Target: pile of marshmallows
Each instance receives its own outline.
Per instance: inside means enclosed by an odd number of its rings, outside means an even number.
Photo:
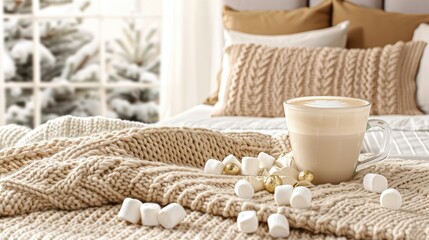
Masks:
[[[261,151],[257,158],[251,157],[244,157],[241,163],[236,157],[232,155],[227,156],[222,162],[214,159],[210,159],[206,162],[205,169],[205,173],[218,174],[232,174],[227,172],[232,169],[231,164],[238,168],[233,175],[237,175],[241,174],[246,176],[245,179],[242,179],[237,182],[234,189],[237,196],[244,199],[251,199],[254,193],[265,189],[269,192],[274,193],[275,200],[278,205],[290,205],[294,208],[304,209],[311,207],[311,191],[305,186],[312,186],[313,176],[309,179],[304,175],[307,171],[298,172],[297,168],[292,167],[293,163],[291,162],[292,156],[288,155],[278,161],[273,157]]]
[[[260,191],[264,189],[274,193],[275,202],[279,206],[289,205],[293,208],[304,209],[311,207],[312,195],[310,189],[304,186],[298,186],[301,184],[312,186],[311,182],[315,179],[312,173],[308,171],[299,172],[293,167],[292,156],[288,155],[285,159],[281,159],[277,160],[273,157],[265,153],[259,153],[258,158],[244,157],[240,163],[234,155],[227,156],[222,162],[214,159],[211,159],[206,162],[204,172],[213,174],[246,175],[247,177],[238,181],[235,185],[234,191],[238,197],[245,199],[251,199],[256,191]],[[153,203],[143,203],[136,199],[126,198],[123,203],[118,215],[119,218],[134,224],[136,224],[141,220],[142,225],[147,226],[156,226],[161,225],[165,228],[169,229],[173,228],[186,218],[186,211],[182,206],[176,203],[172,203],[161,209],[160,205]],[[363,183],[365,189],[372,192],[381,193],[380,200],[381,207],[396,210],[402,206],[402,198],[400,194],[396,189],[388,188],[388,181],[384,176],[371,173],[364,176]],[[284,215],[276,213],[269,216],[267,221],[269,229],[269,234],[273,237],[287,237],[290,233],[288,220]],[[243,211],[239,213],[237,220],[237,226],[240,231],[244,233],[252,233],[257,231],[259,224],[256,211]],[[280,165],[278,161],[283,161]],[[282,165],[282,169],[277,167]],[[260,180],[264,177],[264,181]]]
[[[246,175],[245,179],[242,179],[237,182],[234,189],[236,195],[244,199],[251,199],[255,192],[265,189],[270,192],[273,192],[275,201],[278,206],[290,205],[292,208],[303,209],[311,207],[312,195],[310,189],[302,185],[313,186],[311,182],[314,180],[314,175],[309,171],[298,172],[293,166],[293,158],[292,153],[276,161],[274,157],[262,152],[257,158],[249,157],[244,157],[240,163],[233,155],[227,156],[222,162],[214,159],[209,159],[206,163],[204,172],[213,174]],[[397,190],[391,188],[387,189],[388,183],[386,178],[382,175],[369,173],[364,177],[363,184],[365,189],[372,192],[381,193],[380,202],[382,207],[396,210],[400,208],[402,204],[402,198],[400,194]],[[268,217],[269,234],[273,237],[287,237],[289,234],[289,226],[287,218],[283,215],[279,214],[273,214]],[[247,233],[252,233],[257,231],[259,222],[255,211],[244,211],[239,213],[237,220],[238,229],[242,232]],[[267,185],[266,179],[270,179],[269,183],[273,182],[273,191]],[[265,177],[265,181],[261,181],[261,177]]]
[[[394,210],[396,210],[400,208],[402,204],[402,198],[400,194],[396,189],[388,188],[388,181],[383,175],[369,173],[365,175],[363,182],[364,188],[369,191],[377,193],[381,193],[380,199],[380,203],[382,207]],[[296,187],[295,189],[290,185],[284,185],[275,187],[275,200],[278,205],[290,205],[296,208],[308,208],[311,201],[311,193],[306,187]],[[273,237],[288,237],[290,230],[287,218],[283,215],[275,213],[269,216],[267,221],[269,229],[269,234]],[[259,224],[256,213],[255,211],[244,211],[239,213],[237,220],[237,224],[238,228],[241,232],[248,233],[256,232]]]
[[[126,198],[124,201],[118,214],[118,217],[121,219],[131,223],[136,224],[141,220],[142,225],[147,226],[156,226],[161,225],[165,228],[169,229],[173,228],[183,220],[186,216],[186,212],[184,208],[180,205],[176,203],[172,203],[168,205],[161,209],[160,205],[156,203],[143,203],[139,200],[130,198]]]
[[[244,157],[240,163],[234,155],[229,155],[222,162],[211,158],[206,163],[204,172],[213,174],[246,175],[245,179],[239,180],[235,185],[234,191],[238,197],[245,199],[251,199],[255,192],[263,190],[274,193],[275,202],[279,206],[289,205],[294,208],[303,209],[311,207],[312,194],[309,188],[300,185],[312,186],[313,177],[311,172],[311,179],[304,175],[309,171],[299,172],[296,168],[292,167],[291,154],[278,160],[268,154],[261,152],[257,158],[249,157]],[[267,221],[269,230],[269,234],[273,237],[287,237],[290,233],[288,220],[284,215],[276,213],[269,216]],[[239,230],[244,233],[252,233],[257,231],[259,224],[256,211],[243,211],[239,213],[237,220],[237,226]]]

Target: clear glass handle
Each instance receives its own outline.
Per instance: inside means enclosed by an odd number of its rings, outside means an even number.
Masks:
[[[390,151],[391,145],[391,130],[387,122],[377,119],[372,119],[368,120],[368,125],[367,130],[374,127],[379,127],[383,130],[384,134],[384,139],[379,153],[374,156],[370,157],[366,159],[362,160],[359,161],[359,165],[361,164],[372,163],[380,161],[386,158],[388,155]]]

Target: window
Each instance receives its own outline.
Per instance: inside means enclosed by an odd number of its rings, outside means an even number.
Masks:
[[[2,60],[0,66],[0,125],[14,123],[34,127],[49,120],[63,115],[86,116],[103,116],[151,123],[158,121],[160,51],[161,1],[156,0],[2,0],[0,6],[3,10],[0,14],[0,56]]]

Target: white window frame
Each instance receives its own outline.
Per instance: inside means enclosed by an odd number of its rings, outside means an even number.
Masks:
[[[33,123],[34,127],[40,125],[42,112],[41,105],[40,90],[44,88],[67,86],[71,86],[78,89],[99,90],[100,102],[101,107],[100,112],[100,116],[107,116],[107,97],[106,93],[108,90],[122,87],[127,88],[137,88],[141,89],[150,88],[159,88],[161,84],[157,83],[123,82],[108,82],[108,75],[106,71],[106,45],[103,31],[104,21],[111,19],[132,19],[155,20],[161,22],[161,15],[133,14],[107,14],[101,13],[101,4],[108,1],[102,0],[98,1],[100,5],[97,14],[83,14],[41,15],[39,10],[40,0],[32,0],[32,14],[5,14],[3,8],[3,0],[0,0],[0,93],[0,126],[6,125],[6,91],[11,88],[18,87],[25,89],[33,89],[33,106],[34,116]],[[40,43],[40,34],[38,20],[55,19],[65,19],[67,18],[98,19],[98,27],[100,54],[99,53],[100,77],[98,82],[79,83],[73,82],[62,83],[50,82],[41,82],[40,53],[37,47]],[[4,39],[4,19],[24,18],[32,20],[33,34],[33,78],[32,82],[6,82],[5,79],[2,61],[5,44]],[[158,35],[162,31],[159,29]]]

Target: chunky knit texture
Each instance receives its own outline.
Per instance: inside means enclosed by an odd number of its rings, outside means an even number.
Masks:
[[[263,191],[259,192],[250,200],[243,200],[235,196],[233,188],[239,176],[222,176],[205,174],[202,169],[206,160],[212,157],[220,159],[229,154],[239,156],[256,156],[261,150],[278,157],[290,150],[287,136],[275,137],[253,133],[223,133],[202,129],[176,128],[156,128],[147,126],[142,128],[127,128],[116,131],[103,132],[81,137],[77,134],[69,138],[64,135],[59,138],[22,145],[0,151],[0,170],[3,175],[0,179],[0,233],[2,238],[15,239],[41,238],[45,236],[61,239],[67,238],[80,239],[84,236],[89,239],[100,238],[118,239],[159,238],[189,239],[193,238],[222,239],[262,238],[268,236],[266,222],[269,215],[277,212],[286,215],[292,228],[292,238],[325,237],[407,239],[425,239],[429,237],[429,189],[429,163],[418,161],[388,160],[361,171],[351,181],[337,185],[322,185],[312,188],[313,200],[311,209],[302,210],[275,206],[273,195]],[[125,197],[131,197],[164,205],[176,201],[188,210],[188,217],[174,229],[168,230],[158,227],[146,227],[124,223],[116,217],[120,204]],[[397,211],[380,208],[378,194],[368,192],[362,188],[362,177],[369,172],[384,174],[389,181],[389,186],[397,189],[401,192],[404,202],[402,209]],[[235,224],[235,218],[241,210],[255,210],[262,224],[257,233],[249,235],[239,233]],[[108,119],[94,119],[104,124]],[[73,129],[65,123],[64,128]]]
[[[143,123],[116,119],[110,119],[99,117],[90,117],[82,118],[70,116],[69,115],[60,117],[41,125],[37,127],[31,132],[27,131],[25,135],[19,137],[15,145],[20,145],[42,141],[50,140],[56,138],[62,138],[60,137],[70,138],[87,136],[96,133],[118,130],[134,127],[143,127],[147,125]]]
[[[0,128],[0,149],[8,147],[13,146],[27,134],[31,131],[31,129],[27,127],[13,124],[1,127]]]
[[[117,218],[118,213],[120,208],[120,204],[70,211],[56,210],[52,210],[22,215],[15,217],[6,217],[0,219],[0,235],[1,239],[19,239],[23,240],[34,239],[54,239],[58,240],[69,239],[113,239],[122,240],[126,239],[151,240],[180,240],[178,239],[188,240],[192,239],[199,240],[203,239],[212,240],[251,239],[255,240],[262,239],[269,239],[267,224],[261,223],[256,234],[244,234],[239,232],[236,227],[236,220],[233,218],[226,218],[196,211],[187,210],[187,217],[177,226],[173,229],[165,229],[161,227],[149,227],[138,224],[130,224]],[[288,240],[301,239],[330,240],[331,239],[347,239],[342,237],[336,237],[332,235],[316,234],[300,229],[292,229]]]
[[[425,46],[423,42],[399,42],[394,45],[389,45],[383,48],[365,49],[315,48],[276,48],[250,44],[233,45],[226,50],[230,60],[230,74],[225,80],[223,98],[217,104],[214,116],[231,115],[266,117],[284,117],[283,102],[292,98],[306,96],[343,96],[361,98],[369,100],[373,103],[372,114],[378,115],[385,114],[405,114],[409,115],[422,114],[416,104],[416,86],[415,79],[421,56]]]

